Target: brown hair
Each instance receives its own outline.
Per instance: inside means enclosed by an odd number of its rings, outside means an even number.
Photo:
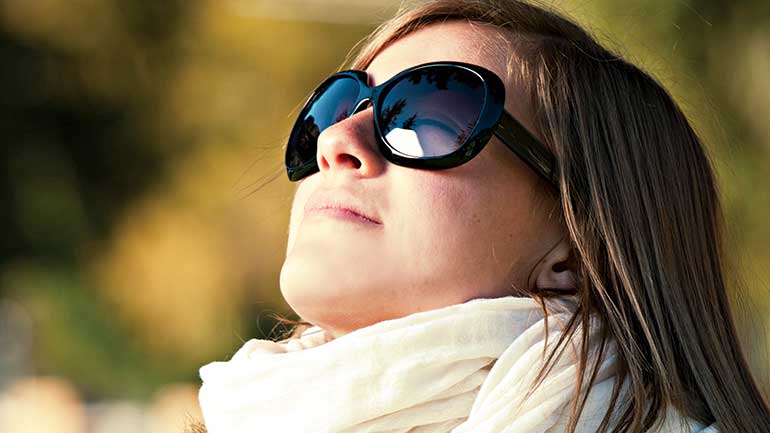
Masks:
[[[636,433],[646,432],[663,416],[668,404],[704,424],[715,422],[722,433],[770,433],[770,412],[742,353],[726,293],[722,211],[713,171],[700,139],[668,92],[646,73],[605,48],[575,23],[548,9],[515,0],[434,0],[403,6],[395,16],[376,29],[346,67],[363,70],[385,46],[425,26],[449,20],[461,20],[493,26],[505,32],[512,49],[502,54],[516,57],[518,65],[510,71],[530,99],[536,130],[556,156],[560,173],[559,196],[561,210],[578,262],[579,282],[578,307],[558,343],[565,343],[580,328],[589,330],[594,313],[602,320],[601,344],[596,355],[601,356],[609,337],[616,342],[620,360],[616,386],[599,432]],[[573,433],[598,365],[588,370],[589,344],[584,339],[581,347],[577,390],[566,431]],[[629,391],[620,402],[620,390],[625,380]],[[295,328],[296,337],[308,324]],[[545,377],[549,363],[539,376]],[[588,371],[588,383],[581,380]]]

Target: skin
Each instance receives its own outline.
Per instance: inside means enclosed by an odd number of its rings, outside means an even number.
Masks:
[[[280,289],[286,301],[303,319],[321,327],[335,337],[378,322],[475,299],[506,296],[518,291],[545,287],[569,290],[575,287],[572,254],[553,199],[538,197],[535,186],[540,177],[494,137],[476,158],[456,168],[434,171],[402,167],[385,160],[377,149],[370,107],[324,130],[319,137],[317,155],[320,171],[298,182],[292,206],[286,258],[280,273]],[[532,132],[532,119],[520,88],[508,78],[509,67],[517,67],[516,62],[482,49],[500,41],[501,32],[485,25],[451,21],[434,24],[399,39],[382,50],[367,69],[371,85],[377,85],[410,66],[437,60],[454,60],[478,64],[497,73],[506,83],[506,109]],[[305,215],[305,205],[315,193],[348,190],[364,208],[376,215],[381,224],[361,224],[322,214]]]

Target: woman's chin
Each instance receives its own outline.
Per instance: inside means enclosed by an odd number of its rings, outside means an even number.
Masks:
[[[349,298],[355,297],[355,288],[348,287],[350,275],[348,272],[348,278],[339,276],[340,272],[332,269],[340,269],[332,265],[333,258],[316,254],[317,253],[302,254],[301,249],[294,249],[291,255],[287,257],[281,269],[279,281],[281,294],[285,300],[297,314],[308,320],[313,313],[310,309],[323,310],[335,305],[337,306],[348,305],[353,301]],[[362,287],[359,280],[358,287]]]
[[[292,255],[286,258],[280,272],[280,291],[285,301],[302,319],[331,331],[336,336],[367,325],[389,318],[393,314],[392,309],[400,304],[381,287],[372,287],[366,283],[368,276],[358,271],[368,268],[364,265],[348,268],[348,272],[330,272],[330,269],[341,269],[330,265],[330,260],[321,260],[318,255],[305,256],[295,249]]]

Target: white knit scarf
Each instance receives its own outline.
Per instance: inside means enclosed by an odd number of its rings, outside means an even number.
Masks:
[[[198,395],[208,433],[555,433],[565,431],[577,377],[576,344],[569,346],[535,392],[525,399],[526,392],[544,363],[545,327],[540,305],[532,298],[509,297],[488,299],[484,298],[380,322],[333,339],[317,326],[307,329],[301,337],[281,344],[267,340],[250,339],[228,362],[213,362],[202,367],[199,372],[203,382]],[[606,411],[614,381],[616,356],[614,344],[610,341],[577,428],[578,433],[594,433]],[[660,424],[660,433],[717,433],[715,426],[707,427],[681,415],[672,407]],[[548,303],[549,312],[560,309],[548,316],[548,350],[557,342],[572,305],[568,300]],[[579,341],[579,331],[572,340]]]

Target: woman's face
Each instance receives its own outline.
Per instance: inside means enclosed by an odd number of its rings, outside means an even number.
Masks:
[[[319,136],[317,157],[320,171],[298,182],[291,213],[287,253],[280,277],[281,293],[292,308],[304,319],[338,336],[380,321],[481,298],[511,295],[513,286],[520,290],[532,289],[534,281],[527,276],[541,257],[563,237],[557,214],[547,210],[553,199],[543,201],[547,206],[537,206],[536,174],[494,137],[477,157],[457,168],[435,171],[402,167],[386,161],[377,149],[371,107],[324,130]],[[532,121],[520,90],[507,80],[507,59],[498,58],[481,47],[501,43],[497,29],[461,21],[430,25],[389,45],[373,61],[367,70],[372,86],[380,84],[408,67],[432,61],[449,60],[478,64],[497,73],[506,83],[506,109],[531,131]],[[378,222],[374,223],[325,211],[306,211],[336,199],[355,206]]]

